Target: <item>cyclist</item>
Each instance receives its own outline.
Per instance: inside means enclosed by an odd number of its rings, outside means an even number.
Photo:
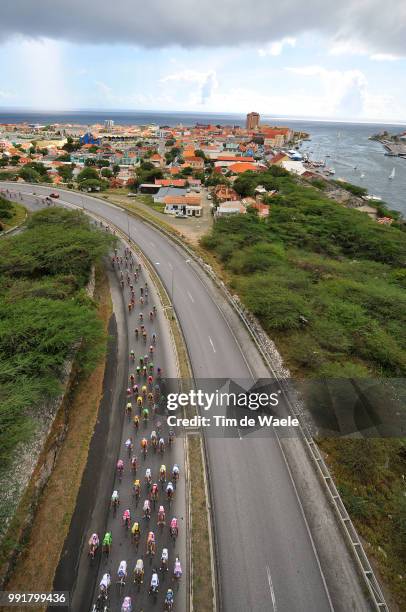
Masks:
[[[127,562],[124,560],[122,560],[119,565],[118,572],[117,571],[118,581],[123,583],[124,584],[125,584],[125,580],[127,577]]]
[[[180,473],[179,466],[176,464],[175,463],[172,469],[172,479],[176,488],[176,484],[179,479]]]
[[[139,416],[137,415],[135,415],[133,419],[133,422],[136,432],[138,432],[139,426]]]
[[[176,539],[178,535],[178,521],[176,517],[173,517],[171,521],[170,528],[170,534],[173,539]]]
[[[156,333],[152,333],[152,342],[154,346],[156,344],[157,336],[156,338]]]
[[[165,450],[165,442],[163,437],[162,436],[159,440],[159,442],[158,446],[159,452],[163,454]]]
[[[150,311],[149,316],[150,321],[152,321],[154,316],[153,311]]]
[[[133,539],[137,546],[140,538],[140,527],[138,522],[134,522],[133,527],[132,525],[131,531],[133,538]]]
[[[180,580],[180,579],[182,575],[182,569],[179,557],[176,557],[174,565],[174,569],[173,573],[174,577],[174,580]]]
[[[153,376],[150,374],[148,377],[147,381],[149,389],[150,388],[152,388],[153,382]],[[152,361],[149,365],[150,369],[152,365],[152,371],[153,369],[153,364]]]
[[[134,455],[131,459],[131,467],[134,474],[136,474],[137,468],[138,467],[137,463],[137,457],[135,456]]]
[[[119,494],[117,490],[114,490],[112,494],[111,500],[111,504],[114,512],[115,513],[120,502],[119,498]]]
[[[138,367],[137,365],[136,370],[137,377],[140,377],[141,371],[141,369],[139,365]]]
[[[99,546],[99,538],[97,534],[98,533],[93,533],[89,540],[89,553],[90,557],[94,558],[96,552]]]
[[[107,596],[109,587],[110,587],[111,581],[111,577],[109,573],[105,573],[103,576],[101,581],[99,585],[100,593]]]
[[[131,388],[127,388],[127,397],[128,399],[131,398],[132,393],[132,389]]]
[[[133,484],[134,494],[137,500],[139,498],[141,486],[140,484],[140,480],[138,479],[136,479]]]
[[[134,331],[136,340],[140,339],[139,338],[139,330],[137,326]]]
[[[168,571],[168,563],[169,555],[168,550],[167,548],[163,548],[161,556],[161,563],[160,570],[161,572],[165,572]]]
[[[164,610],[168,612],[171,612],[173,609],[174,599],[174,595],[173,590],[169,588],[165,596],[164,605]]]
[[[152,554],[150,555],[154,555],[156,546],[155,539],[155,535],[153,531],[148,532],[147,543],[147,555]]]
[[[144,422],[147,422],[149,418],[149,409],[146,407],[144,407],[142,413],[143,418]]]
[[[149,594],[157,594],[159,589],[159,578],[156,569],[154,568],[151,579]]]
[[[130,596],[125,596],[121,608],[121,612],[132,612],[133,610],[132,605],[132,601]]]
[[[120,483],[122,478],[124,467],[124,463],[122,459],[119,459],[117,462],[117,472]]]
[[[152,345],[150,345],[149,348],[149,352],[152,357],[154,350],[154,346]]]
[[[140,409],[142,408],[143,400],[142,396],[140,395],[138,395],[137,400],[137,405]]]
[[[144,564],[142,559],[141,558],[137,560],[134,570],[134,583],[143,584],[144,572]]]
[[[158,526],[165,526],[166,519],[165,516],[165,511],[163,506],[161,505],[159,508],[157,516],[157,522]]]
[[[172,498],[173,500],[174,492],[174,488],[172,482],[168,482],[166,489],[166,493],[168,501],[171,502]]]
[[[152,486],[150,495],[152,502],[153,500],[154,507],[155,509],[155,505],[158,499],[158,486],[155,482]]]
[[[163,485],[166,480],[166,467],[163,463],[160,468],[159,477],[159,479],[163,488]]]
[[[172,446],[173,442],[174,444],[175,437],[175,433],[173,429],[170,429],[169,432],[168,438],[169,446]]]
[[[130,380],[132,387],[135,383],[135,376],[132,372],[130,375]]]
[[[126,509],[124,512],[122,517],[123,525],[124,526],[128,529],[130,529],[131,523],[131,516],[130,509]]]
[[[106,533],[103,539],[103,551],[108,555],[110,552],[112,544],[112,536],[111,532],[106,532]]]
[[[125,446],[128,452],[128,456],[130,457],[133,449],[133,444],[132,439],[131,437],[127,439],[125,443]]]
[[[149,468],[147,468],[145,474],[145,482],[148,490],[150,488],[152,481],[152,476],[151,469]]]
[[[130,421],[132,409],[132,405],[131,402],[127,402],[125,411],[128,418]]]
[[[144,502],[143,508],[144,518],[148,520],[149,520],[151,516],[151,511],[150,502],[147,498]]]
[[[162,369],[159,367],[157,367],[157,377],[160,378],[161,378],[162,374]]]
[[[133,363],[135,360],[135,355],[134,350],[131,350],[130,353],[130,358]]]

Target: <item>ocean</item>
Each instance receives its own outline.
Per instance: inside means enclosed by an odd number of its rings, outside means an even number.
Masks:
[[[327,165],[335,169],[335,178],[342,178],[352,183],[366,187],[369,193],[380,197],[392,208],[401,212],[406,218],[406,159],[385,156],[383,147],[379,142],[368,140],[368,136],[384,130],[394,133],[406,130],[405,126],[385,124],[348,123],[290,119],[262,115],[260,121],[274,125],[287,125],[298,131],[309,132],[311,140],[302,144],[301,151],[308,152],[313,159],[324,159]],[[51,123],[74,123],[86,126],[112,119],[118,124],[126,125],[133,124],[142,125],[151,123],[172,126],[180,124],[187,126],[203,123],[230,125],[244,125],[245,116],[236,114],[148,111],[74,111],[68,112],[22,111],[0,110],[0,123],[13,123],[22,122],[46,124]],[[395,167],[395,177],[392,181],[387,177]]]

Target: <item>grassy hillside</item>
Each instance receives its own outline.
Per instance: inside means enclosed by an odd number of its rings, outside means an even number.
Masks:
[[[14,237],[0,239],[0,465],[6,469],[16,444],[31,435],[35,428],[35,411],[46,398],[55,397],[61,389],[59,381],[63,364],[82,340],[79,358],[83,367],[90,367],[96,358],[103,335],[101,324],[96,315],[95,304],[86,296],[85,289],[91,267],[109,248],[111,238],[91,227],[87,218],[80,213],[54,208],[36,213],[30,218],[25,231]]]

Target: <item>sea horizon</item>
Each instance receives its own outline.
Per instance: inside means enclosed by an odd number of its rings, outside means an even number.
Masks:
[[[84,108],[58,109],[39,109],[27,107],[0,107],[0,123],[6,123],[2,120],[11,116],[13,124],[18,115],[24,116],[23,122],[30,122],[29,118],[44,117],[48,116],[51,120],[55,117],[93,115],[98,117],[97,121],[111,119],[110,115],[133,117],[136,125],[137,115],[163,117],[177,116],[191,119],[198,118],[227,119],[228,121],[245,122],[246,115],[242,113],[234,113],[219,111],[188,111],[184,110],[110,109]],[[289,116],[260,113],[262,121],[304,122],[358,125],[406,126],[406,120],[376,119],[338,118],[329,118],[309,116]],[[127,120],[124,124],[128,124]]]

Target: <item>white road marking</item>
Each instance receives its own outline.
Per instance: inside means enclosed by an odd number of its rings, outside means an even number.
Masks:
[[[212,347],[214,353],[216,353],[216,351],[212,340],[210,336],[209,335],[209,340]]]
[[[192,302],[193,303],[194,303],[194,299],[192,295],[191,295],[189,291],[187,291],[187,294],[190,299]]]
[[[277,612],[276,598],[273,586],[271,574],[269,566],[266,566],[267,575],[269,588],[270,590],[274,612]]]

